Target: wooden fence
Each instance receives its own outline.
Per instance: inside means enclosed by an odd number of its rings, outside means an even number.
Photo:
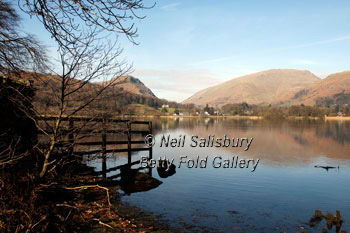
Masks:
[[[152,159],[152,147],[133,147],[133,145],[145,145],[145,140],[133,140],[133,135],[138,135],[145,136],[152,133],[152,121],[141,121],[124,119],[104,118],[78,117],[62,117],[60,121],[69,123],[67,127],[63,130],[62,134],[67,136],[67,145],[70,145],[69,149],[71,154],[83,155],[102,154],[102,172],[103,177],[107,178],[107,174],[112,171],[117,171],[124,167],[130,167],[141,162],[140,160],[132,161],[132,152],[145,151],[149,151],[149,159]],[[107,169],[107,164],[106,162],[108,153],[117,153],[120,152],[128,152],[128,162],[125,164]],[[100,129],[86,129],[76,130],[76,122],[86,122],[101,123]],[[75,139],[76,134],[82,135],[91,133],[92,131],[95,136],[100,135],[101,139],[102,140],[85,142],[81,141]],[[124,134],[127,136],[127,140],[107,140],[107,134]],[[53,122],[57,120],[57,116],[42,116],[37,119],[43,121],[47,124],[47,122]],[[108,129],[109,124],[125,124],[125,128],[121,130]],[[80,146],[93,146],[100,147],[99,149],[89,150],[75,150],[75,148]],[[145,130],[137,130],[133,129],[132,125],[143,125],[148,128]],[[109,149],[107,145],[127,145],[127,148],[117,148]],[[108,177],[108,179],[113,179],[119,177],[120,174]],[[52,134],[48,128],[45,132]],[[62,145],[65,143],[57,143]]]

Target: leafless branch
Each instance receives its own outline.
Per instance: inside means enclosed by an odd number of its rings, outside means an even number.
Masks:
[[[134,39],[138,36],[134,21],[136,19],[142,19],[146,16],[141,16],[136,13],[144,9],[151,9],[155,4],[148,6],[144,6],[144,0],[118,0],[114,1],[108,0],[63,0],[59,1],[51,0],[17,0],[21,9],[30,15],[37,17],[60,45],[60,46],[69,47],[74,44],[79,43],[84,44],[85,35],[91,33],[87,32],[93,30],[101,32],[104,31],[115,32],[119,34],[124,34],[132,43],[136,43]]]
[[[20,19],[18,15],[10,3],[4,1],[0,1],[0,74],[7,74],[11,72],[18,72],[21,70],[29,70],[44,71],[46,68],[47,59],[46,56],[45,49],[38,41],[33,35],[28,34],[20,32],[18,22],[19,24]]]

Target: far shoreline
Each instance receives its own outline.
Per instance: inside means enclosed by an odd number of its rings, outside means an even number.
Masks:
[[[266,118],[263,116],[253,116],[233,115],[229,115],[225,116],[221,115],[117,115],[113,118],[123,119],[138,118],[167,118],[171,119],[182,118],[218,118],[239,119],[260,120],[262,120]],[[350,121],[350,116],[325,116],[321,117],[305,116],[285,116],[287,117],[279,118],[267,118],[265,119],[272,120],[314,120],[335,121]],[[43,115],[40,117],[58,117],[55,115]],[[75,117],[82,118],[87,117],[89,116],[77,116]],[[63,115],[62,117],[68,117],[64,115]]]
[[[121,116],[119,117],[126,118],[167,118],[171,119],[182,118],[218,118],[239,119],[260,120],[262,120],[266,117],[260,116],[241,116],[237,115],[233,116],[211,115],[206,115],[208,116],[202,115],[151,115],[136,115],[134,116]],[[275,119],[286,120],[315,120],[334,121],[350,121],[350,116],[341,116],[343,117],[335,116],[314,117],[310,116],[287,116],[283,118],[277,118]]]
[[[336,116],[325,116],[325,118],[323,119],[328,120],[336,120],[341,121],[346,120],[344,121],[349,120],[350,120],[350,116],[344,116],[340,117]]]
[[[261,116],[226,116],[214,115],[210,115],[206,116],[202,115],[183,116],[177,115],[176,116],[172,115],[167,116],[165,115],[162,115],[158,116],[150,116],[152,117],[169,118],[224,118],[241,119],[246,119],[259,120],[265,118]]]

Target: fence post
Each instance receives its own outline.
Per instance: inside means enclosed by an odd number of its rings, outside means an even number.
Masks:
[[[74,122],[72,118],[69,118],[69,126],[68,130],[69,134],[68,134],[69,150],[69,156],[72,156],[73,152],[74,135],[73,133],[74,127]]]
[[[131,154],[132,156],[131,149],[131,122],[129,121],[128,120],[127,125],[128,131],[127,129],[128,135],[128,165],[131,166]]]
[[[152,159],[153,155],[153,151],[152,147],[153,146],[149,147],[149,160]],[[149,121],[149,125],[148,123],[149,129],[149,134],[150,134],[154,133],[152,131],[152,121]],[[148,168],[149,170],[148,174],[151,176],[152,176],[152,168],[150,167]]]
[[[149,147],[149,159],[152,159],[153,155],[153,152],[152,147],[153,146]],[[149,134],[150,134],[154,133],[152,131],[152,121],[149,121]]]
[[[105,119],[102,119],[102,169],[103,177],[106,178],[106,172],[107,168],[106,163],[106,130]]]

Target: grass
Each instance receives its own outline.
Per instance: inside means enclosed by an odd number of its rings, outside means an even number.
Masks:
[[[152,107],[146,105],[140,104],[129,104],[127,107],[127,112],[132,114],[139,115],[159,115],[160,113],[160,111]]]

